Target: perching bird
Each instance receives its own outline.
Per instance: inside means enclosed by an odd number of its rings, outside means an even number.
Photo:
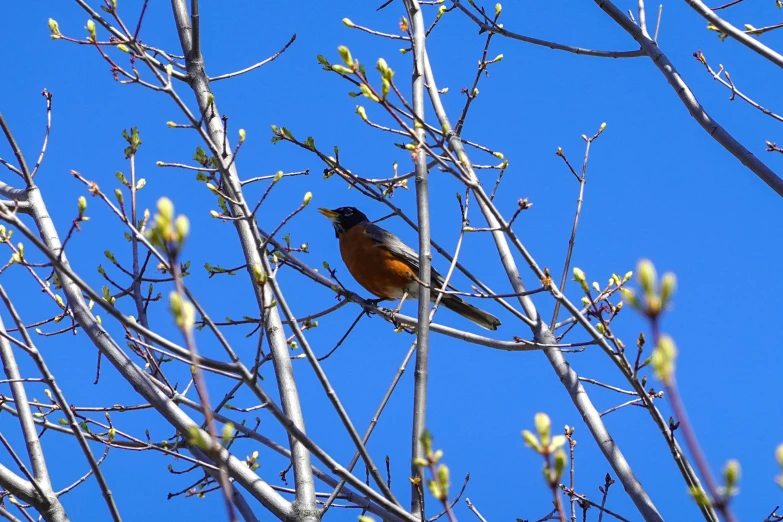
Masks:
[[[404,301],[405,297],[418,298],[419,286],[418,282],[419,260],[418,254],[393,234],[371,223],[364,213],[353,207],[343,207],[332,210],[319,208],[320,213],[330,219],[338,239],[342,258],[354,279],[367,290],[379,298]],[[496,317],[466,302],[452,294],[444,294],[441,301],[444,306],[484,328],[495,331],[501,323]],[[443,287],[444,278],[432,268],[429,284],[432,289],[439,290]],[[433,302],[438,296],[438,291],[431,291],[431,298]]]

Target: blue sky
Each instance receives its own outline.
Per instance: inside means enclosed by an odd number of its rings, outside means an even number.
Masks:
[[[573,164],[580,164],[584,145],[580,137],[608,125],[591,150],[586,195],[573,262],[593,281],[633,269],[639,258],[652,258],[659,270],[676,272],[680,289],[662,327],[677,341],[679,385],[693,423],[716,473],[728,457],[741,460],[742,490],[733,507],[743,520],[759,520],[782,502],[773,450],[783,439],[777,368],[781,358],[776,328],[780,313],[780,198],[709,137],[690,117],[660,73],[647,58],[617,60],[577,56],[495,37],[488,56],[505,55],[482,80],[463,135],[504,153],[510,164],[497,199],[499,209],[510,214],[521,196],[535,203],[517,222],[516,230],[537,261],[560,276],[579,186],[554,153],[561,146]],[[342,163],[365,177],[388,177],[396,160],[404,173],[413,165],[389,135],[367,128],[353,111],[362,102],[372,120],[392,124],[369,100],[349,98],[350,85],[316,64],[317,53],[337,61],[337,45],[347,45],[368,68],[382,56],[397,73],[396,82],[406,89],[411,59],[398,53],[399,43],[345,28],[343,17],[384,32],[398,32],[400,1],[377,14],[375,1],[332,3],[308,2],[202,2],[203,50],[210,75],[234,71],[273,54],[296,32],[297,40],[280,59],[251,74],[213,84],[218,106],[229,118],[230,136],[243,127],[249,137],[236,161],[242,178],[310,168],[312,175],[284,180],[258,214],[263,227],[270,230],[311,191],[314,202],[286,228],[294,244],[308,242],[311,252],[302,258],[315,268],[327,260],[346,284],[359,290],[342,266],[331,228],[315,207],[357,206],[374,219],[387,213],[336,178],[324,180],[318,158],[288,144],[270,144],[270,125],[286,126],[298,137],[312,136],[325,152],[339,144]],[[208,279],[203,263],[233,267],[243,263],[233,227],[209,218],[215,199],[190,172],[156,168],[155,161],[188,162],[200,140],[192,131],[166,128],[166,120],[185,121],[172,102],[162,94],[116,83],[95,49],[49,39],[46,19],[55,18],[66,36],[83,37],[87,16],[74,2],[9,2],[0,21],[1,107],[30,163],[37,157],[45,121],[43,87],[54,93],[53,127],[48,154],[37,179],[60,232],[64,236],[85,188],[68,173],[74,168],[109,192],[116,187],[115,170],[128,171],[121,131],[137,125],[144,142],[137,159],[139,176],[148,179],[140,203],[152,209],[158,197],[167,194],[194,225],[184,256],[192,261],[190,285],[215,319],[257,314],[245,274]],[[551,507],[537,455],[522,445],[519,430],[532,427],[534,413],[546,410],[556,426],[577,426],[577,490],[596,498],[608,467],[542,353],[500,352],[433,336],[428,424],[451,469],[455,492],[468,471],[471,475],[466,494],[488,520],[540,519]],[[739,88],[774,112],[781,71],[733,41],[721,42],[683,1],[665,3],[659,43],[712,116],[776,171],[783,158],[764,151],[764,140],[781,141],[776,122],[728,94],[691,55],[700,48],[715,69],[722,62]],[[323,365],[360,432],[364,430],[412,340],[375,317],[361,320],[351,338]],[[170,475],[159,454],[112,451],[104,468],[125,520],[164,519],[218,520],[224,515],[220,497],[165,499],[198,477]],[[695,520],[699,516],[659,434],[644,410],[628,407],[606,417],[607,426],[660,511],[669,520]],[[633,50],[634,41],[592,2],[505,2],[502,21],[511,31],[590,48]],[[96,351],[82,335],[40,338],[39,346],[73,405],[136,404],[140,400],[106,363],[98,385],[94,385]],[[449,12],[427,42],[433,66],[453,121],[463,105],[460,89],[472,83],[484,39],[463,15]],[[413,373],[409,367],[368,447],[378,462],[390,455],[395,493],[406,499]],[[68,246],[72,264],[98,289],[103,283],[95,270],[107,248],[126,264],[130,254],[121,226],[97,200],[89,198],[90,221]],[[306,362],[294,362],[309,434],[342,463],[351,458],[352,446]],[[458,237],[457,183],[441,172],[431,172],[433,238],[452,250]],[[48,432],[43,439],[56,487],[64,487],[88,470],[73,439]],[[487,235],[469,235],[460,258],[497,291],[510,291]],[[34,281],[17,266],[3,280],[28,323],[54,315],[54,305],[42,301]],[[298,316],[333,305],[333,294],[293,273],[281,273],[286,296]],[[146,43],[177,53],[178,41],[168,2],[151,2],[140,36]],[[329,352],[359,310],[347,305],[307,335],[318,354]],[[106,517],[94,480],[62,498],[72,520]],[[624,386],[611,363],[595,348],[567,357],[579,375]],[[121,429],[159,441],[173,432],[149,412],[112,416]],[[723,13],[735,24],[770,25],[780,16],[772,2],[747,2]],[[239,457],[261,449],[261,476],[272,482],[287,464],[264,449],[243,441],[235,446]],[[497,338],[530,337],[526,328],[494,304],[481,303],[504,320]],[[644,325],[629,309],[615,324],[615,332],[630,345]],[[242,327],[226,330],[238,353],[251,358],[257,341]],[[639,518],[618,483],[612,488],[607,506],[633,520]],[[588,387],[599,412],[625,401],[625,397]],[[165,306],[160,305],[152,321],[155,328],[178,339]],[[261,412],[261,432],[282,442],[285,436],[270,416]],[[396,192],[393,202],[415,217],[414,190]],[[417,239],[401,220],[383,224],[414,246]],[[197,338],[202,353],[226,358],[206,332]],[[120,0],[125,19],[135,23],[141,1]],[[18,424],[3,414],[0,429],[18,443]],[[436,320],[452,326],[465,326],[457,316],[443,310]],[[332,509],[330,519],[355,520],[355,510]],[[212,398],[221,398],[227,383],[210,379]],[[762,38],[772,48],[783,43],[774,31]],[[250,185],[245,196],[253,202],[265,187]],[[246,408],[256,402],[242,394],[231,402]],[[275,390],[272,368],[265,369],[265,388]],[[461,502],[456,510],[461,521],[473,518]],[[181,84],[178,92],[193,107],[192,94]],[[549,297],[536,300],[543,311],[552,310]],[[30,395],[44,400],[43,390],[31,385]],[[171,373],[185,383],[188,373],[182,368]],[[436,255],[434,265],[445,272],[448,264]],[[484,172],[482,182],[491,187],[495,175]],[[458,276],[454,284],[467,291],[469,282]],[[571,283],[567,291],[577,301],[579,288]],[[34,372],[30,362],[20,357],[23,371]],[[624,11],[637,2],[617,2]],[[4,144],[0,156],[12,157]],[[415,315],[415,303],[403,309]],[[110,329],[121,341],[122,329]],[[131,302],[119,303],[130,314]]]

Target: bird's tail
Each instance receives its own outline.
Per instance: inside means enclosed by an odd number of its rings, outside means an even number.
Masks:
[[[492,330],[496,330],[501,323],[500,320],[491,314],[480,309],[466,302],[454,295],[444,294],[441,302],[445,307],[466,318],[485,329]]]

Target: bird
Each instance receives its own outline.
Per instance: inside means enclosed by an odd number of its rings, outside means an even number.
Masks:
[[[354,207],[341,207],[334,209],[318,208],[319,212],[330,220],[338,239],[342,259],[354,279],[365,289],[382,300],[401,300],[395,312],[399,311],[406,297],[418,299],[419,287],[418,277],[419,267],[419,255],[392,233],[370,222],[365,214]],[[441,302],[444,306],[481,327],[490,330],[496,330],[501,323],[498,318],[466,302],[456,295],[444,293]],[[429,283],[431,289],[440,290],[446,281],[433,267]],[[435,301],[439,292],[431,291],[431,300]]]

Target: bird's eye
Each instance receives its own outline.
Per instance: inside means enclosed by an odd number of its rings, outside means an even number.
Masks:
[[[353,214],[353,210],[350,208],[348,208],[344,210],[344,215],[349,216],[351,216]]]

